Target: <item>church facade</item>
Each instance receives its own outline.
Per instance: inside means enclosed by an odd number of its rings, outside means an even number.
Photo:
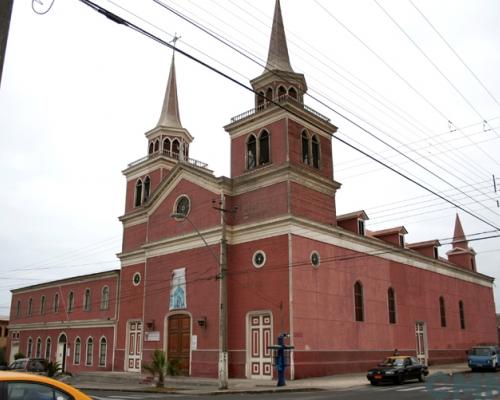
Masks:
[[[397,349],[402,353],[414,355],[429,364],[465,360],[465,351],[473,344],[498,342],[492,278],[477,272],[474,252],[469,246],[457,214],[452,249],[444,259],[438,255],[439,240],[406,244],[403,226],[372,232],[364,228],[368,215],[362,210],[337,216],[334,196],[341,185],[335,181],[331,139],[337,129],[328,118],[303,104],[307,86],[305,77],[291,69],[279,1],[277,0],[265,72],[251,81],[255,94],[253,109],[231,119],[225,128],[230,138],[231,177],[217,177],[202,163],[189,157],[189,148],[194,138],[180,122],[174,58],[158,125],[146,133],[147,155],[127,166],[123,173],[127,182],[125,212],[120,218],[124,228],[120,270],[108,271],[13,290],[9,330],[10,357],[17,353],[60,361],[68,372],[105,370],[139,372],[143,363],[149,361],[155,349],[162,349],[183,375],[217,377],[221,347],[227,351],[229,377],[272,378],[274,372],[269,345],[275,344],[277,335],[287,332],[294,349],[290,357],[290,377],[298,378],[364,370]],[[227,343],[221,344],[221,321],[226,320]]]

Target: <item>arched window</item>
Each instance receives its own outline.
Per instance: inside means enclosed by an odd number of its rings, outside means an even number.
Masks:
[[[57,292],[54,296],[53,309],[54,313],[57,313],[59,310],[59,295]]]
[[[30,358],[32,357],[32,354],[33,340],[30,336],[28,339],[27,346],[27,357]]]
[[[38,337],[36,343],[36,347],[35,358],[41,358],[41,353],[42,341],[40,337]]]
[[[51,337],[47,337],[46,339],[45,354],[45,359],[49,360],[50,362],[51,356]]]
[[[287,90],[282,86],[279,86],[278,91],[278,95],[280,99],[281,97],[286,95],[287,94]]]
[[[388,291],[388,303],[389,323],[391,324],[395,324],[396,322],[396,308],[395,297],[395,293],[393,288],[389,288]]]
[[[75,365],[79,365],[80,364],[81,352],[81,340],[78,336],[75,340],[74,351],[74,357],[73,362]]]
[[[312,163],[313,167],[318,168],[319,168],[320,145],[318,139],[316,135],[312,135],[312,146],[311,150],[312,156]]]
[[[135,205],[136,207],[141,205],[142,197],[142,180],[140,179],[136,182],[135,189]]]
[[[441,327],[446,327],[446,317],[445,302],[443,296],[439,297],[440,318],[441,322]]]
[[[355,313],[355,320],[360,322],[364,321],[364,315],[363,294],[363,288],[362,284],[359,281],[355,283],[354,287],[354,291]]]
[[[149,147],[148,154],[152,154],[154,150],[154,146],[153,142],[150,142]]]
[[[88,287],[85,291],[84,296],[84,302],[83,300],[84,307],[84,311],[90,311],[91,307],[91,292],[89,288]]]
[[[165,138],[163,142],[163,152],[166,153],[167,156],[170,156],[171,146],[170,140],[169,138]]]
[[[273,98],[273,92],[272,88],[268,88],[266,92],[266,99],[267,101],[271,101]]]
[[[260,165],[264,164],[269,163],[269,133],[265,130],[260,134],[259,139],[259,163]]]
[[[27,315],[31,317],[32,315],[33,300],[31,297],[28,302],[28,310]]]
[[[43,294],[41,297],[40,304],[40,315],[44,315],[45,313],[45,308],[46,298]]]
[[[99,351],[99,366],[103,367],[106,366],[106,360],[107,346],[107,342],[105,337],[102,337],[100,340]]]
[[[301,134],[302,157],[302,162],[309,164],[309,139],[306,131],[303,131]]]
[[[109,307],[109,288],[108,286],[104,286],[102,289],[101,298],[101,307],[100,305],[101,310],[107,310]]]
[[[257,106],[258,108],[264,105],[265,99],[265,93],[262,91],[261,90],[257,96]]]
[[[151,181],[148,175],[144,181],[144,192],[143,201],[145,202],[149,199],[151,182]]]
[[[154,152],[158,152],[159,150],[159,148],[160,142],[158,138],[156,141],[155,139],[154,146]]]
[[[466,327],[465,321],[464,304],[462,300],[460,300],[459,303],[459,309],[460,325],[461,329],[465,329]]]
[[[248,137],[247,144],[247,169],[250,169],[255,168],[257,159],[257,153],[256,140],[255,136],[252,134]]]
[[[19,317],[20,315],[21,306],[21,302],[19,299],[16,304],[16,317]]]
[[[70,291],[68,295],[68,303],[67,308],[68,312],[72,312],[74,308],[74,295],[73,291]]]
[[[86,360],[85,365],[87,366],[91,366],[93,363],[93,341],[92,337],[89,337],[87,340],[86,353]]]
[[[176,139],[172,142],[172,157],[173,157],[177,158],[179,155],[180,142]]]
[[[189,145],[186,143],[184,143],[184,155],[185,159],[188,159],[189,157]]]
[[[298,98],[297,90],[293,87],[291,87],[290,89],[289,87],[288,94],[289,96],[295,99],[299,99]]]

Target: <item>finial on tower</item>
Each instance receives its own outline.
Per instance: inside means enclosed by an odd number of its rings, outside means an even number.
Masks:
[[[468,242],[465,236],[458,213],[456,215],[455,225],[452,243],[453,244],[453,248],[457,248],[468,249]]]
[[[280,1],[276,0],[275,7],[274,16],[269,47],[268,57],[267,59],[266,70],[278,70],[282,71],[293,72],[290,62],[289,57],[284,27],[280,5]]]
[[[160,126],[174,128],[182,128],[182,125],[180,121],[177,91],[175,67],[175,47],[177,40],[181,37],[176,34],[171,42],[173,42],[174,48],[172,56],[170,71],[166,90],[161,114],[156,127]]]

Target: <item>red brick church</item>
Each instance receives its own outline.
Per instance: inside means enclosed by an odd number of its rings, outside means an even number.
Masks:
[[[273,373],[271,354],[267,348],[281,332],[289,332],[292,351],[290,373],[292,379],[363,370],[395,350],[416,356],[428,363],[441,363],[465,359],[465,350],[476,343],[497,343],[497,332],[492,278],[476,271],[474,250],[469,246],[457,215],[452,249],[444,259],[438,255],[439,240],[406,244],[404,226],[378,231],[365,230],[367,215],[363,210],[337,216],[334,196],[341,185],[333,178],[332,137],[338,128],[328,119],[303,103],[307,87],[305,76],[293,70],[289,59],[279,0],[277,0],[266,69],[250,83],[256,92],[253,109],[232,118],[225,128],[230,137],[231,177],[217,177],[202,163],[188,157],[193,135],[180,123],[174,58],[158,124],[146,134],[146,155],[123,170],[127,182],[125,212],[119,219],[123,224],[123,244],[120,269],[55,281],[12,290],[8,346],[11,358],[15,353],[61,361],[66,371],[141,371],[141,363],[149,361],[155,348],[165,350],[169,359],[177,359],[183,373],[194,376],[217,377],[221,342],[219,337],[222,288],[227,284],[227,321],[227,355],[230,377],[271,378]]]

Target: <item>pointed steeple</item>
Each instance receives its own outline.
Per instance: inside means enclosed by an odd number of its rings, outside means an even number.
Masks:
[[[182,128],[182,125],[180,121],[178,101],[177,92],[176,75],[175,68],[175,52],[172,56],[171,66],[166,90],[162,109],[160,117],[156,127]]]
[[[464,233],[458,213],[456,215],[455,225],[452,244],[453,244],[453,248],[457,248],[468,249],[468,243]]]
[[[290,63],[284,27],[280,5],[280,1],[276,0],[275,7],[274,16],[269,47],[266,70],[278,70],[282,71],[293,72],[293,70]]]

